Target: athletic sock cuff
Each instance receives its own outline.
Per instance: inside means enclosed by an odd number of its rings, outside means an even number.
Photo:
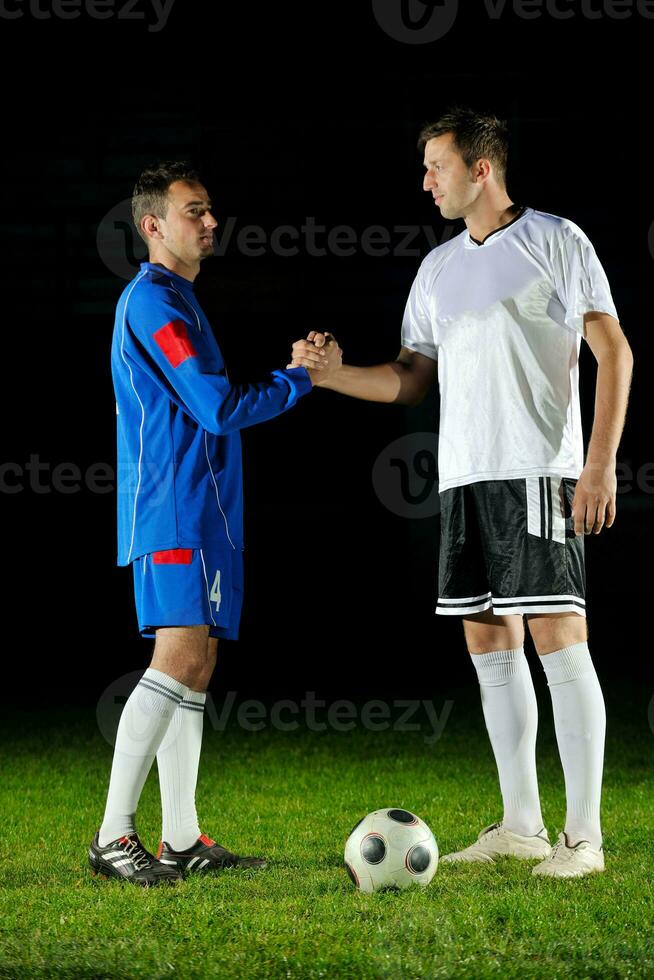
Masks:
[[[551,653],[541,655],[540,659],[546,674],[548,686],[572,680],[594,671],[594,666],[587,643],[583,641],[560,649]]]
[[[480,684],[489,685],[500,685],[506,683],[520,668],[522,662],[526,662],[524,646],[502,651],[493,651],[481,654],[470,654],[474,666],[476,670]]]
[[[184,697],[183,702],[184,705],[192,705],[196,707],[205,705],[207,691],[199,692],[188,689]]]
[[[188,687],[170,675],[155,668],[148,667],[145,671],[140,682],[154,691],[158,691],[163,694],[167,693],[174,696],[176,700],[180,700],[188,693]]]

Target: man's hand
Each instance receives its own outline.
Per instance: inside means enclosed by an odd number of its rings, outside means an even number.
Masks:
[[[572,507],[575,535],[594,533],[598,534],[604,526],[608,528],[614,523],[616,512],[616,503],[617,481],[614,462],[594,464],[587,462],[577,482]]]
[[[306,340],[301,340],[294,343],[292,349],[292,362],[285,367],[289,368],[302,366],[306,368],[314,386],[325,384],[342,365],[342,351],[334,337],[329,333],[320,333],[312,330],[308,335]]]

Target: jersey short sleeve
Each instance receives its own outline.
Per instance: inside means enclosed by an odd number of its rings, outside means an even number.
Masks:
[[[584,314],[593,311],[607,313],[618,319],[617,313],[606,274],[592,244],[584,232],[577,225],[567,220],[562,226],[553,244],[552,257],[552,276],[559,299],[565,312],[565,324],[581,335],[584,336]]]
[[[437,349],[434,339],[434,333],[425,284],[425,271],[423,262],[414,280],[406,304],[402,322],[401,339],[402,346],[415,351],[434,360],[438,359]]]

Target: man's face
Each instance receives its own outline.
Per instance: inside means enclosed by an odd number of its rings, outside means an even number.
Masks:
[[[459,153],[453,145],[454,137],[451,132],[428,140],[424,149],[424,165],[426,170],[423,182],[423,189],[430,192],[443,217],[447,219],[466,217],[481,191],[481,184],[475,182]]]
[[[190,183],[179,180],[173,182],[168,189],[168,206],[165,219],[159,219],[159,227],[164,237],[162,243],[177,259],[188,265],[193,265],[213,253],[213,233],[218,224],[210,210],[212,204],[205,189],[200,183]]]

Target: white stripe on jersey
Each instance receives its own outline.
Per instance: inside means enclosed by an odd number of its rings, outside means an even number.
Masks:
[[[137,487],[134,499],[134,504],[132,528],[132,533],[127,561],[131,561],[131,554],[133,546],[136,524],[136,512],[138,497],[141,481],[141,466],[143,450],[143,439],[142,435],[145,418],[145,412],[143,404],[134,385],[133,374],[131,366],[125,357],[124,350],[125,329],[127,304],[132,292],[135,287],[147,274],[146,270],[142,270],[136,277],[126,298],[123,309],[121,340],[121,355],[129,371],[131,384],[137,399],[141,407],[142,417],[139,432],[139,447],[138,476]]]

